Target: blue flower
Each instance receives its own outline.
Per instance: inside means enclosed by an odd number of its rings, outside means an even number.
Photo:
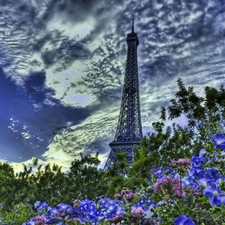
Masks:
[[[205,173],[203,168],[195,166],[194,167],[193,165],[192,170],[189,170],[187,171],[189,176],[193,178],[194,179],[200,178],[204,177],[204,173]]]
[[[173,172],[177,173],[176,172],[174,169],[170,167],[166,167],[166,171],[170,174],[175,173]]]
[[[166,176],[164,173],[164,172],[163,168],[158,168],[155,173],[155,174],[158,178],[162,178]]]
[[[188,176],[183,178],[182,179],[182,183],[185,185],[183,186],[190,187],[196,190],[198,187],[193,178],[194,177]]]
[[[64,211],[68,211],[66,210],[71,211],[73,210],[73,207],[70,205],[65,203],[61,203],[56,206],[60,209],[58,210]]]
[[[175,219],[174,221],[174,225],[195,225],[195,223],[188,217],[181,215],[181,216]]]
[[[208,187],[209,183],[210,180],[206,178],[203,177],[203,178],[198,179],[197,181],[200,185],[203,189],[204,188]]]
[[[221,191],[218,185],[212,184],[212,185],[207,187],[207,188],[204,189],[204,195],[208,197],[210,197],[210,202],[211,206],[218,206],[222,203],[221,202],[223,203],[224,199],[224,196],[222,196],[220,198],[220,194],[223,194],[224,195],[225,193]]]
[[[52,208],[48,210],[48,214],[51,215],[55,215],[55,216],[59,215],[59,210],[56,208]]]
[[[36,220],[32,219],[31,219],[25,224],[28,225],[35,225],[36,224]]]
[[[212,140],[214,144],[214,145],[216,148],[220,148],[224,149],[225,147],[225,135],[221,134],[216,134],[212,136]]]
[[[48,204],[46,202],[42,202],[41,205],[39,205],[37,206],[37,210],[38,212],[48,208]],[[36,203],[37,203],[37,202],[36,201]]]
[[[211,181],[212,182],[214,182],[220,178],[220,174],[216,171],[218,170],[214,168],[209,169],[205,174],[205,177]]]
[[[206,162],[206,158],[203,157],[193,156],[191,161],[193,162],[195,166],[199,166],[199,164],[204,163]]]
[[[125,210],[123,206],[123,201],[121,201],[117,199],[113,200],[109,198],[105,198],[107,199],[102,199],[100,202],[100,206],[102,214],[103,215],[105,219],[112,219],[119,211],[121,218],[124,214]]]
[[[51,216],[47,215],[45,215],[45,217],[47,221],[46,220],[47,224],[54,224],[60,222],[61,222],[61,220],[56,218],[52,218]]]
[[[137,207],[142,207],[144,211],[145,211],[149,210],[152,206],[156,207],[156,205],[153,200],[147,199],[142,199],[137,203],[132,206],[132,207],[139,208]]]
[[[199,153],[199,157],[204,157],[202,156],[207,155],[207,151],[205,149],[201,149]]]
[[[36,209],[40,206],[41,202],[40,201],[36,201],[34,204],[35,209]]]

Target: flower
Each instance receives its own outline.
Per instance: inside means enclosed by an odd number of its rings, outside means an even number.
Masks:
[[[212,139],[213,142],[215,147],[217,148],[221,148],[224,149],[225,147],[225,135],[221,134],[217,134],[213,135],[211,139]]]
[[[120,213],[119,209],[116,213],[116,214],[113,218],[109,220],[111,223],[117,223],[118,225],[118,221],[119,223],[121,219],[122,221],[122,218],[120,214]]]
[[[128,200],[130,200],[134,198],[135,196],[136,195],[132,192],[128,192],[130,193],[125,194],[125,198]]]
[[[132,216],[138,219],[142,219],[144,216],[144,211],[142,207],[140,205],[139,207],[135,208],[137,207],[132,207],[131,212]]]
[[[199,164],[204,163],[206,162],[206,158],[203,157],[193,156],[191,161],[193,162],[195,166],[199,166]]]
[[[225,201],[225,196],[220,196],[220,194],[225,195],[225,193],[221,191],[219,186],[215,184],[211,184],[213,185],[207,187],[207,188],[204,189],[204,195],[208,197],[210,197],[210,202],[211,206],[219,206],[222,202],[224,205]]]
[[[185,185],[183,186],[190,187],[196,190],[198,187],[194,180],[192,176],[187,176],[182,178],[182,183]]]
[[[74,203],[74,208],[79,207],[79,206],[81,203],[82,202],[78,199],[75,199],[73,203]]]
[[[158,178],[162,178],[165,177],[164,171],[163,168],[157,168],[155,172],[155,174]]]
[[[197,181],[200,185],[203,189],[204,188],[208,187],[208,184],[210,180],[204,177],[197,180]]]
[[[38,211],[41,211],[48,208],[48,204],[46,202],[42,202],[41,205],[39,201],[35,203],[35,209],[36,207]]]
[[[41,202],[40,201],[36,201],[34,204],[34,206],[36,209],[40,206]]]
[[[181,216],[175,219],[174,221],[174,225],[195,225],[195,224],[190,218],[183,215],[181,215]]]
[[[120,199],[124,197],[128,200],[130,200],[134,198],[135,198],[135,194],[130,190],[127,189],[123,190],[122,190],[120,194],[115,194],[114,197],[118,199]]]
[[[202,156],[207,155],[207,151],[205,149],[201,149],[199,153],[199,157],[204,157]]]
[[[171,160],[171,164],[174,164],[184,166],[191,166],[191,162],[188,160],[184,158],[181,158],[176,161],[177,160]]]
[[[205,177],[211,181],[212,182],[214,182],[220,178],[220,174],[216,171],[218,170],[214,168],[209,169],[205,174]]]
[[[150,175],[154,175],[157,169],[157,166],[153,165],[152,167],[151,165],[150,172],[149,170]]]
[[[36,225],[47,225],[47,220],[45,216],[46,216],[44,213],[43,215],[34,217],[34,218],[29,221],[28,224],[32,224],[33,225],[33,224]]]
[[[59,210],[56,208],[51,208],[48,210],[48,214],[51,215],[55,215],[55,216],[59,215]]]
[[[187,170],[188,174],[188,176],[193,177],[191,178],[196,179],[204,177],[205,172],[203,168],[195,166],[194,167],[193,165],[192,170]]]
[[[161,190],[160,187],[162,187],[168,191],[171,187],[174,194],[175,193],[176,196],[184,198],[185,196],[186,198],[186,194],[184,185],[182,184],[180,179],[175,177],[166,176],[166,177],[157,180],[157,181],[154,186],[156,189],[157,190]]]
[[[121,199],[122,197],[122,195],[120,194],[116,194],[115,193],[114,198]]]

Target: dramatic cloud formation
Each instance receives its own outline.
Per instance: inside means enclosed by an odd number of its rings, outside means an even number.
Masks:
[[[192,85],[198,93],[203,94],[205,85],[216,87],[224,84],[225,72],[225,22],[225,0],[194,1],[184,0],[157,0],[153,1],[145,0],[136,1],[102,0],[93,1],[85,0],[25,0],[18,1],[8,0],[0,0],[0,69],[0,101],[1,105],[0,118],[2,126],[0,131],[1,159],[11,162],[18,171],[22,163],[31,165],[32,157],[40,158],[42,163],[55,162],[67,169],[70,165],[70,162],[82,152],[93,154],[99,151],[103,166],[109,152],[108,143],[113,140],[118,120],[125,68],[127,46],[125,41],[126,35],[131,29],[131,19],[135,17],[135,30],[138,34],[140,43],[138,50],[141,111],[144,135],[151,130],[151,123],[158,120],[158,116],[161,106],[167,106],[177,89],[176,82],[177,78],[181,77],[185,85]]]

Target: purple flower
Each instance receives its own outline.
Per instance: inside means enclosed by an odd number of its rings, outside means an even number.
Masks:
[[[195,225],[195,223],[188,217],[181,215],[181,216],[175,219],[174,221],[174,225]]]
[[[214,145],[216,148],[220,148],[224,149],[225,147],[225,135],[221,134],[216,134],[212,136],[212,140],[214,144]]]

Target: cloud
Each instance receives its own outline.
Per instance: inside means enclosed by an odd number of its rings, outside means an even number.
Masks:
[[[4,97],[0,98],[6,105],[6,110],[0,114],[5,127],[10,126],[10,133],[19,138],[21,146],[18,153],[29,158],[34,152],[25,154],[31,146],[42,144],[38,151],[37,155],[43,154],[47,161],[50,156],[62,152],[66,153],[65,162],[70,155],[75,157],[80,152],[93,153],[99,145],[100,157],[105,160],[105,153],[109,150],[108,146],[104,148],[106,142],[113,139],[119,113],[125,69],[127,47],[125,41],[126,35],[131,29],[131,19],[135,17],[135,30],[138,34],[140,42],[138,52],[142,124],[145,130],[151,130],[151,123],[159,118],[160,106],[166,106],[177,90],[176,79],[180,76],[184,81],[185,85],[193,85],[199,93],[204,93],[202,85],[212,85],[216,87],[224,83],[224,40],[225,28],[224,24],[225,8],[223,1],[216,0],[202,1],[178,1],[174,0],[162,1],[152,1],[144,0],[140,1],[128,0],[122,3],[118,0],[110,1],[103,0],[93,1],[72,1],[54,0],[40,1],[36,0],[15,2],[11,0],[1,1],[0,28],[0,65],[5,72],[5,76],[9,77],[13,82],[7,82],[7,87],[11,92],[4,89],[5,96],[11,99],[8,103]],[[12,137],[5,134],[4,140],[8,140]],[[12,121],[7,117],[9,111]],[[44,148],[49,145],[48,151]],[[22,146],[27,146],[22,151]]]
[[[41,156],[46,149],[53,136],[61,129],[79,123],[87,117],[89,116],[89,111],[81,108],[65,107],[58,101],[53,98],[54,92],[45,86],[45,72],[32,74],[25,80],[23,88],[18,88],[1,70],[0,77],[0,104],[4,106],[0,112],[1,128],[0,132],[1,134],[1,139],[0,143],[1,147],[1,158],[11,161],[17,162],[22,160],[26,160],[32,157],[39,157],[43,159]]]
[[[121,97],[122,87],[125,71],[126,49],[125,36],[125,32],[129,32],[131,19],[135,14],[136,18],[135,30],[137,30],[140,41],[140,45],[138,49],[139,65],[140,88],[142,124],[146,131],[151,130],[151,123],[158,120],[161,106],[166,106],[177,90],[176,83],[177,78],[181,77],[184,81],[186,85],[194,85],[198,91],[202,93],[202,82],[206,80],[205,84],[210,84],[212,81],[215,86],[218,86],[220,77],[224,77],[222,66],[224,62],[221,54],[224,50],[224,44],[223,35],[217,31],[216,26],[219,20],[213,20],[214,17],[220,17],[221,13],[223,14],[222,5],[218,2],[214,5],[200,1],[193,3],[187,1],[182,4],[174,1],[168,1],[167,4],[154,4],[144,0],[140,3],[133,2],[133,6],[128,2],[123,5],[123,13],[118,14],[115,18],[115,27],[111,26],[111,32],[106,31],[101,42],[101,45],[93,51],[92,59],[86,71],[83,75],[80,82],[96,100],[88,106],[93,114],[85,120],[85,124],[82,123],[71,132],[66,132],[60,137],[64,140],[63,144],[72,142],[67,136],[72,133],[83,143],[76,142],[76,145],[80,147],[80,151],[92,152],[96,143],[104,143],[104,137],[113,137],[117,123]],[[99,109],[101,117],[110,114],[110,124],[112,131],[107,133],[103,131],[105,126],[99,121],[105,121],[95,116]],[[117,116],[112,117],[110,107],[117,106]],[[218,66],[212,66],[211,61],[215,61],[216,57]],[[100,147],[100,154],[104,155],[105,150]],[[55,142],[53,141],[51,145],[52,150]],[[216,72],[218,79],[215,80]],[[89,135],[91,131],[91,138]]]

